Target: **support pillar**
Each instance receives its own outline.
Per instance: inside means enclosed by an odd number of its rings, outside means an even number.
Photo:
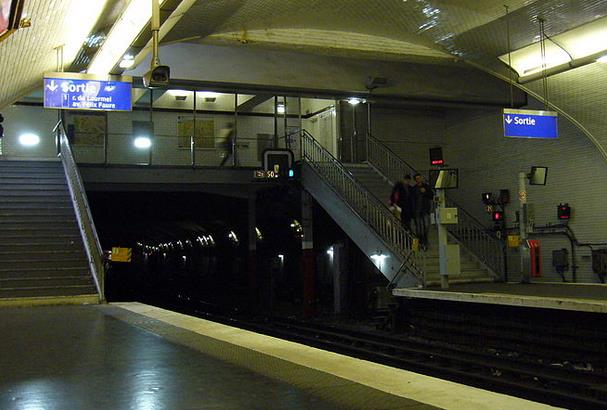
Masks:
[[[256,222],[256,192],[250,191],[248,197],[248,247],[247,261],[248,281],[248,292],[250,305],[252,309],[254,309],[259,306],[258,284],[257,271],[257,262],[256,245],[257,241]]]
[[[447,263],[447,253],[448,235],[446,226],[442,224],[438,217],[437,218],[438,237],[439,257],[440,274],[441,282],[441,289],[448,289],[449,287]],[[438,205],[436,212],[437,217],[440,212],[440,209],[445,207],[445,191],[442,189],[437,189]]]
[[[527,211],[527,201],[526,182],[527,176],[524,172],[520,172],[518,176],[519,188],[519,224],[520,246],[519,248],[520,254],[521,272],[520,283],[530,283],[530,251],[527,242],[527,224],[528,220]]]
[[[334,244],[331,249],[328,250],[333,276],[334,313],[338,315],[345,313],[347,300],[347,263],[346,265],[347,257],[346,250],[344,244],[340,243],[338,244]]]
[[[315,313],[316,287],[316,272],[314,248],[313,237],[313,200],[310,194],[302,190],[302,226],[303,230],[302,249],[302,265],[303,287],[303,313],[305,318],[313,317]]]

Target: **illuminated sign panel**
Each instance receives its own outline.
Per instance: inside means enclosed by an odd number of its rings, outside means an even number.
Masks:
[[[44,81],[44,108],[107,111],[132,111],[132,106],[132,85],[130,77],[121,77],[115,80],[102,77],[72,73],[56,73],[45,76]]]
[[[524,110],[509,109],[504,109],[503,112],[504,137],[523,138],[553,139],[558,138],[558,113],[550,111]]]

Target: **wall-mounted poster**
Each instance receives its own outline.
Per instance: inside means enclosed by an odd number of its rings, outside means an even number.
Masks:
[[[74,136],[73,145],[89,146],[103,146],[104,142],[104,138],[106,131],[106,118],[104,114],[93,114],[79,115],[80,114],[72,116],[74,128]]]
[[[215,148],[215,121],[212,119],[196,119],[195,145],[197,149],[210,148]],[[191,141],[191,136],[194,136],[194,119],[191,117],[178,117],[178,144],[179,148],[190,149]]]

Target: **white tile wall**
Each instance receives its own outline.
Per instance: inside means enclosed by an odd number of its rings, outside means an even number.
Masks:
[[[570,225],[580,242],[607,242],[607,217],[604,210],[604,205],[607,198],[607,164],[590,141],[576,128],[562,118],[559,125],[561,137],[557,140],[504,139],[499,109],[483,110],[459,110],[451,109],[443,113],[423,110],[391,111],[377,109],[374,114],[372,128],[376,137],[386,141],[389,146],[419,170],[428,170],[428,147],[441,144],[447,164],[460,170],[460,188],[451,192],[458,202],[487,225],[491,225],[488,215],[484,213],[480,198],[482,192],[491,191],[498,193],[499,189],[509,189],[514,203],[507,210],[507,218],[513,222],[517,203],[518,189],[517,172],[529,170],[531,165],[549,166],[547,185],[528,187],[528,202],[535,205],[536,225],[554,224],[558,222],[556,218],[556,206],[561,202],[568,202],[573,207],[573,216]],[[551,265],[552,249],[569,248],[569,242],[564,236],[542,237],[544,275],[547,279],[560,280]],[[578,267],[578,281],[597,283],[598,279],[591,269],[590,250],[579,247],[577,261]],[[571,278],[571,269],[566,275]]]

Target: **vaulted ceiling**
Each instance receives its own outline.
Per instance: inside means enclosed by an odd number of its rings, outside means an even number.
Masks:
[[[441,64],[457,58],[507,81],[510,75],[506,66],[497,57],[508,52],[507,21],[510,25],[512,50],[538,41],[538,16],[545,20],[546,34],[553,36],[588,22],[607,16],[607,0],[337,0],[196,0],[163,39],[164,44],[179,42],[231,45],[253,49],[283,49],[357,57],[404,60],[414,59]],[[72,32],[78,25],[81,40],[85,38],[80,32],[91,31],[96,19],[95,12],[105,1],[56,0],[52,1],[32,0],[25,3],[34,25],[29,29],[18,32],[0,44],[0,108],[20,97],[39,81],[44,70],[53,69],[55,64],[54,47],[76,36]],[[548,77],[549,101],[560,112],[579,126],[607,159],[607,116],[605,112],[605,96],[607,92],[607,64],[593,63]],[[543,92],[541,79],[516,86],[540,98]],[[84,18],[80,18],[80,25],[68,24],[73,19],[66,17],[85,3],[91,12]],[[64,56],[68,62],[77,53],[71,52]],[[509,7],[508,18],[504,4]]]

